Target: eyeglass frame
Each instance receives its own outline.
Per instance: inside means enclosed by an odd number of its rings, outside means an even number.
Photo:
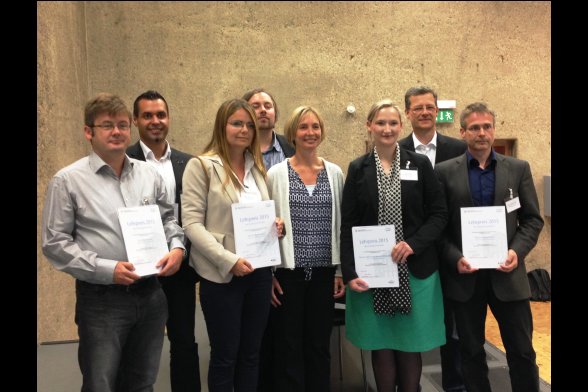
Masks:
[[[483,124],[475,124],[467,127],[466,130],[471,132],[474,133],[478,133],[482,130],[485,132],[489,132],[495,128],[494,124],[485,123]]]
[[[118,124],[110,123],[112,124],[94,124],[89,127],[92,128],[99,128],[104,131],[110,132],[117,128],[121,131],[130,131],[131,127],[131,124],[120,123]]]
[[[231,122],[227,122],[227,124],[239,129],[243,129],[244,126],[247,130],[254,131],[255,131],[255,124],[253,121],[249,122],[245,122],[241,120],[235,120]],[[235,125],[240,122],[243,123],[239,125]]]
[[[426,110],[429,112],[433,112],[438,110],[438,107],[436,106],[430,105],[427,105],[423,106],[419,106],[408,109],[413,112],[418,114],[422,113]]]

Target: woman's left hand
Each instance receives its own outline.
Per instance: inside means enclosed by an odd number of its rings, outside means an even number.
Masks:
[[[345,294],[345,286],[341,277],[337,276],[335,276],[334,285],[334,298],[340,298],[344,296]]]
[[[279,239],[283,238],[285,234],[285,230],[284,223],[283,219],[279,217],[276,217],[275,221],[278,237]]]
[[[398,243],[393,247],[391,257],[392,255],[392,260],[397,263],[405,263],[407,259],[407,257],[413,254],[414,252],[410,246],[404,241],[402,241]]]

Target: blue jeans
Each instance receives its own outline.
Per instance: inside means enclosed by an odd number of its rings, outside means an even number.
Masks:
[[[167,317],[167,302],[157,278],[153,276],[140,281],[130,286],[93,284],[76,280],[76,311],[75,320],[78,327],[79,340],[78,361],[83,377],[82,392],[151,392],[157,377],[164,335],[164,328]]]
[[[209,392],[256,392],[259,370],[259,355],[262,338],[270,310],[272,276],[269,267],[257,269],[250,274],[243,277],[233,277],[229,283],[223,284],[215,283],[202,278],[200,282],[200,300],[206,323],[211,349],[208,377]]]

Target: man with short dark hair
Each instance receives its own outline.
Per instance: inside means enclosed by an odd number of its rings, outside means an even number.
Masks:
[[[198,278],[196,271],[189,265],[189,255],[190,243],[185,245],[188,251],[178,272],[172,276],[159,278],[166,296],[168,305],[167,335],[170,342],[170,379],[172,392],[197,392],[201,390],[198,349],[195,336],[196,285]],[[167,140],[170,119],[168,104],[164,97],[157,91],[150,90],[141,94],[135,99],[133,111],[133,122],[138,129],[140,140],[126,150],[130,157],[146,162],[156,168],[162,175],[167,189],[168,201],[174,205],[179,225],[181,225],[180,199],[182,191],[182,178],[187,162],[191,159],[191,155],[172,148]]]

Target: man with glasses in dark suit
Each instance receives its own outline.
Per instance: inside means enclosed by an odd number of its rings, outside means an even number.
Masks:
[[[409,88],[405,94],[405,114],[411,123],[413,131],[411,134],[399,141],[400,148],[426,155],[433,165],[458,156],[464,153],[467,145],[461,140],[440,134],[436,130],[436,118],[438,111],[437,94],[432,88],[424,86],[416,86]],[[453,311],[449,302],[444,299],[444,304],[446,335],[446,344],[440,347],[442,378],[442,385],[445,392],[465,392],[461,371],[461,362],[459,352],[459,339],[455,327]],[[444,272],[442,265],[440,269],[441,277]]]

